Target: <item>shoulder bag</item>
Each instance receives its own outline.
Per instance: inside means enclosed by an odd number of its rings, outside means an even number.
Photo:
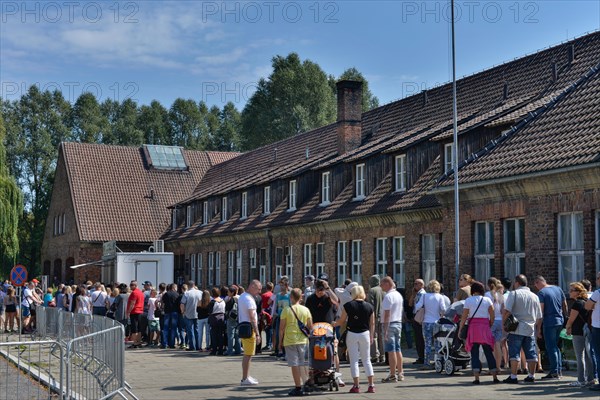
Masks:
[[[507,332],[514,332],[517,330],[519,322],[517,318],[511,312],[504,321],[503,324],[504,330]],[[514,295],[514,292],[510,293]]]
[[[483,299],[483,296],[474,312],[472,317],[468,319],[459,332],[459,338],[462,340],[466,340],[468,335],[469,324],[470,322],[475,316],[482,303]]]
[[[293,306],[290,306],[290,308],[296,319],[300,330],[303,334],[304,336],[309,337],[310,335],[310,329],[301,321],[299,319],[296,313],[293,308]]]

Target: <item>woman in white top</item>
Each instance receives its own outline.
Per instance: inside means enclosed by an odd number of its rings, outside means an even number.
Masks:
[[[433,368],[432,363],[434,360],[434,356],[440,349],[440,344],[437,340],[434,344],[434,339],[433,337],[435,324],[447,309],[444,297],[440,294],[441,286],[437,280],[431,280],[427,287],[427,292],[420,299],[415,308],[415,312],[422,308],[425,308],[423,324],[423,335],[425,343],[424,362],[424,368],[429,369]]]
[[[465,300],[463,312],[460,324],[460,330],[467,322],[469,326],[465,347],[466,350],[471,353],[471,365],[475,380],[471,383],[476,384],[480,383],[479,378],[481,367],[481,362],[479,356],[479,348],[482,347],[486,358],[489,369],[493,377],[493,383],[499,383],[497,376],[496,361],[493,354],[494,338],[491,331],[495,316],[492,300],[484,296],[484,287],[482,283],[474,281],[471,285],[471,296]]]
[[[485,293],[485,297],[489,298],[493,304],[495,317],[494,318],[494,323],[491,329],[494,340],[494,356],[497,362],[499,370],[503,354],[505,355],[506,365],[508,365],[508,358],[507,347],[502,345],[506,335],[503,331],[502,320],[502,314],[504,307],[504,287],[498,279],[492,277],[489,278],[487,283],[490,290]]]

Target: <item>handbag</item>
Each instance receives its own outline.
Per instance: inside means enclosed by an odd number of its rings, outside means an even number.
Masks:
[[[459,332],[459,339],[464,340],[466,340],[468,335],[469,324],[472,319],[473,319],[481,305],[483,300],[483,295],[482,298],[479,303],[472,317],[468,319]]]
[[[254,331],[252,326],[250,322],[246,321],[242,322],[240,322],[237,327],[238,332],[238,336],[243,339],[251,338],[253,334]]]
[[[310,329],[301,321],[299,319],[296,313],[293,308],[293,306],[290,306],[290,308],[296,319],[298,324],[299,330],[307,337],[311,336],[310,335]]]
[[[414,321],[422,325],[424,320],[425,312],[424,306],[423,308],[422,306],[416,313],[414,317]]]
[[[511,313],[507,317],[504,321],[503,325],[506,332],[514,332],[517,330],[519,323],[518,319]]]

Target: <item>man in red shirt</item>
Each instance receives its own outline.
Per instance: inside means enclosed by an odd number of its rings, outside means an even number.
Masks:
[[[137,348],[141,347],[140,317],[143,312],[144,304],[144,294],[138,287],[137,281],[132,280],[130,284],[131,292],[128,299],[126,314],[126,317],[130,319],[131,327],[131,339],[134,343],[129,348]]]

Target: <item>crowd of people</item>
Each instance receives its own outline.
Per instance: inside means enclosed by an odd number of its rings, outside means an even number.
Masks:
[[[347,279],[339,288],[331,288],[327,274],[305,276],[304,289],[290,287],[288,276],[281,276],[276,285],[253,280],[246,289],[239,285],[201,289],[192,281],[182,285],[161,283],[155,288],[152,282],[117,283],[106,286],[98,282],[70,286],[61,284],[44,292],[35,278],[25,286],[19,299],[14,288],[6,280],[0,289],[0,325],[7,334],[21,328],[25,334],[35,328],[35,309],[40,306],[61,308],[68,312],[106,316],[125,325],[130,350],[144,346],[205,352],[215,356],[243,355],[241,385],[257,385],[259,381],[250,375],[251,358],[258,353],[269,352],[290,367],[294,385],[290,396],[303,396],[309,381],[309,333],[314,323],[329,323],[335,328],[335,345],[332,359],[337,386],[345,386],[340,369],[340,361],[349,361],[352,381],[350,393],[360,393],[360,364],[367,378],[367,393],[375,393],[374,364],[388,364],[389,370],[379,383],[404,381],[404,372],[401,337],[408,348],[415,345],[417,353],[416,367],[433,370],[440,351],[440,341],[436,340],[440,317],[451,318],[456,325],[455,339],[460,345],[460,351],[470,354],[473,384],[479,384],[482,373],[481,352],[485,358],[493,383],[500,383],[498,376],[504,372],[509,375],[502,381],[509,384],[519,383],[518,374],[525,374],[524,382],[535,382],[537,373],[542,372],[542,353],[548,361],[542,380],[562,380],[563,359],[559,344],[562,336],[572,338],[577,365],[577,379],[569,385],[599,390],[600,347],[600,280],[599,272],[594,292],[589,281],[571,282],[567,296],[560,287],[548,284],[542,276],[536,276],[530,289],[526,275],[517,275],[514,280],[490,278],[485,284],[474,280],[468,275],[462,275],[453,300],[444,294],[442,286],[436,279],[426,283],[421,279],[415,279],[412,290],[398,289],[390,277],[370,276],[368,289]]]

